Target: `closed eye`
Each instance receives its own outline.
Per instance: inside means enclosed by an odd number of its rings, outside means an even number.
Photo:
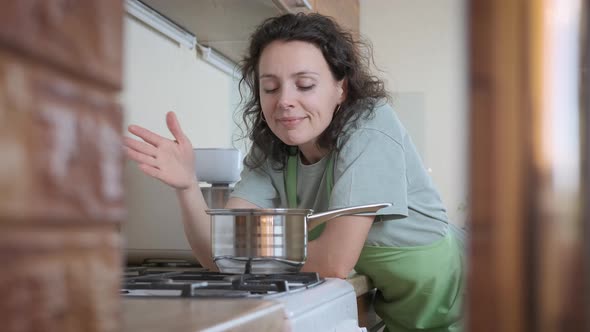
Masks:
[[[276,88],[272,89],[263,89],[263,92],[267,94],[271,94],[277,91],[278,89],[279,88]]]
[[[315,83],[314,85],[304,86],[299,86],[298,89],[302,91],[307,91],[313,89],[315,87]]]

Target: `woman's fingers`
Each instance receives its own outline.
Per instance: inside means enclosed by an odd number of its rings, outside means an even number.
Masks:
[[[150,144],[133,139],[128,137],[124,137],[123,140],[124,145],[129,148],[147,155],[149,156],[156,157],[157,153],[157,148]]]
[[[143,141],[129,137],[124,137],[124,146],[128,157],[136,162],[140,170],[146,174],[163,182],[175,188],[185,188],[191,185],[194,180],[194,157],[191,143],[187,136],[183,133],[176,117],[174,113],[170,112],[166,116],[166,122],[168,127],[176,140],[176,142],[158,135],[146,129],[136,125],[132,125],[128,127],[129,132],[135,135]]]
[[[128,127],[128,131],[133,134],[139,137],[146,142],[156,147],[157,147],[163,144],[167,139],[148,130],[142,127],[135,125],[131,125]]]
[[[160,174],[160,170],[154,167],[144,164],[138,164],[138,168],[146,174],[157,179],[160,179],[159,174]]]
[[[128,147],[126,147],[125,150],[128,157],[133,160],[140,164],[143,164],[157,168],[158,164],[155,158],[149,155],[139,152]]]
[[[187,140],[181,128],[177,118],[174,112],[168,112],[166,115],[166,122],[168,127],[170,131],[179,143],[185,143]]]

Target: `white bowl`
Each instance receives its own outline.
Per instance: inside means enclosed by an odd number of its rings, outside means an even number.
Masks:
[[[240,174],[242,167],[242,160],[240,150],[232,148],[194,148],[195,164],[197,179],[202,182],[206,182],[212,184],[230,184],[236,182],[240,179]]]

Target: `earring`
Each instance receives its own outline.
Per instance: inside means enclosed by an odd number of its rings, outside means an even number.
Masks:
[[[265,120],[264,114],[261,110],[260,112],[260,117],[261,121],[266,123],[266,118]]]
[[[340,109],[341,107],[341,104],[338,104],[334,112],[335,115]]]

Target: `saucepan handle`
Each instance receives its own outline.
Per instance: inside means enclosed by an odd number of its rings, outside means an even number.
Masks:
[[[339,209],[332,210],[314,214],[307,216],[308,224],[308,230],[312,230],[312,229],[329,220],[343,215],[350,215],[362,213],[373,213],[379,211],[380,209],[388,207],[392,205],[391,203],[379,203],[377,204],[363,205],[350,207]]]

